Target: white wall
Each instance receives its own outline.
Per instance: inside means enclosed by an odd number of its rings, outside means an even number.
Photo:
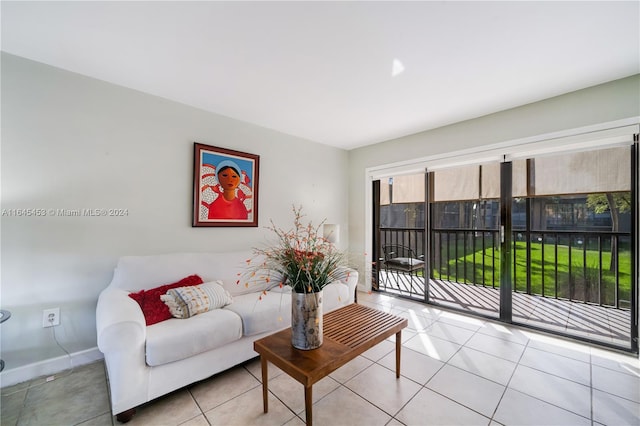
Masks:
[[[366,179],[367,169],[390,164],[406,162],[423,158],[476,149],[540,135],[589,126],[640,116],[640,74],[634,76],[585,89],[520,107],[401,138],[349,151],[349,221],[350,225],[349,246],[353,252],[372,253],[366,242],[367,222],[371,213],[368,208],[366,195],[372,183]],[[368,288],[370,282],[365,283],[363,270],[370,271],[370,258],[365,257],[359,266],[361,287]]]
[[[8,363],[0,379],[13,369],[65,355],[54,343],[50,330],[41,328],[42,309],[60,306],[62,322],[56,329],[57,338],[73,353],[95,348],[95,304],[99,293],[109,282],[117,256],[182,251],[218,251],[259,246],[268,234],[263,228],[271,217],[282,226],[291,222],[291,203],[302,204],[311,220],[340,224],[341,246],[348,248],[362,273],[366,269],[365,216],[366,168],[486,145],[640,115],[640,75],[620,80],[492,115],[347,152],[248,124],[2,53],[1,209],[42,208],[46,209],[121,208],[129,210],[126,217],[1,217],[0,307],[11,310],[14,317],[1,325],[1,357]],[[191,228],[193,148],[194,141],[261,155],[259,228]]]
[[[269,233],[263,228],[272,217],[278,225],[288,226],[292,221],[291,204],[303,205],[309,220],[341,224],[341,240],[346,248],[348,224],[347,152],[231,119],[10,55],[2,53],[2,110],[1,181],[2,209],[52,209],[115,208],[128,209],[125,217],[1,217],[1,261],[0,306],[13,312],[12,318],[1,325],[1,356],[7,362],[4,377],[11,369],[65,355],[54,343],[50,329],[42,329],[42,309],[61,307],[61,325],[55,329],[59,341],[72,353],[96,347],[95,306],[99,292],[109,283],[116,260],[121,255],[162,253],[184,251],[196,252],[251,248],[262,244]],[[193,144],[197,142],[260,155],[259,198],[259,228],[192,228]]]

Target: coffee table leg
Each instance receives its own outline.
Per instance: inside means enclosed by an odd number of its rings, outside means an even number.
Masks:
[[[261,356],[261,365],[262,379],[263,399],[263,403],[264,413],[268,413],[268,364],[266,358],[263,356]]]
[[[305,387],[305,404],[306,424],[308,426],[312,426],[312,386],[307,386],[309,387]]]
[[[399,378],[400,376],[401,354],[402,341],[401,336],[401,331],[396,332],[396,377]]]

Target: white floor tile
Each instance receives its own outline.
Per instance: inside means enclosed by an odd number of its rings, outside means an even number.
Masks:
[[[458,351],[461,346],[457,344],[429,335],[423,332],[422,333],[418,333],[413,337],[405,342],[404,346],[408,348],[424,354],[439,361],[446,362]]]
[[[486,321],[472,316],[460,314],[449,311],[443,311],[438,318],[438,322],[446,323],[470,330],[474,332],[478,330],[484,325]]]
[[[392,419],[389,415],[343,386],[337,389],[313,405],[313,424],[316,426],[336,426],[339,418],[339,424],[353,426],[380,426],[385,425]]]
[[[395,371],[376,364],[375,364],[343,385],[389,414],[394,416],[421,388],[422,386],[404,377],[396,378]]]
[[[526,345],[529,340],[528,333],[517,328],[491,321],[487,321],[481,328],[477,330],[477,333],[487,335],[511,342]]]
[[[304,391],[304,386],[286,374],[282,374],[275,379],[269,381],[268,387],[269,391],[287,406],[290,410],[299,415],[303,414],[305,406]],[[325,377],[313,385],[312,390],[312,402],[316,402],[339,387],[339,383],[330,377]]]
[[[421,305],[417,302],[401,298],[396,298],[394,302],[394,307],[401,309],[412,310],[416,311],[421,311]]]
[[[270,393],[268,399],[268,413],[264,413],[262,388],[260,387],[251,390],[228,401],[205,413],[206,418],[212,426],[223,425],[281,425],[294,418],[294,413],[290,410],[279,400]],[[162,424],[160,422],[148,424]]]
[[[344,383],[367,368],[373,364],[374,362],[362,356],[359,356],[354,359],[348,363],[334,371],[329,376],[340,383]]]
[[[304,426],[307,424],[301,418],[296,416],[292,419],[284,424],[283,426]]]
[[[199,383],[189,388],[191,393],[203,412],[207,411],[232,399],[254,388],[261,387],[261,382],[244,368],[234,368],[217,375],[208,380]],[[269,367],[274,367],[270,364]]]
[[[386,340],[376,345],[362,354],[362,356],[373,361],[377,361],[385,356],[390,353],[395,354],[396,345],[395,344],[395,339],[393,342],[389,340]]]
[[[509,388],[516,390],[587,418],[591,418],[591,396],[590,387],[534,369],[525,366],[519,365],[516,370],[512,379],[509,384]]]
[[[448,365],[452,365],[479,376],[506,386],[508,383],[517,365],[516,363],[466,347],[463,347],[449,360]]]
[[[428,327],[425,331],[429,335],[458,344],[462,345],[466,342],[473,336],[475,332],[464,328],[442,322],[435,322]]]
[[[589,386],[591,383],[591,368],[589,363],[584,362],[552,353],[532,348],[527,348],[524,353],[520,361],[520,364],[558,376],[576,382]]]
[[[536,333],[532,333],[529,335],[530,339],[528,346],[529,347],[553,353],[585,362],[590,362],[591,357],[589,346],[558,337]]]
[[[444,311],[433,306],[422,304],[416,304],[416,305],[415,309],[419,310],[424,317],[425,315],[425,318],[429,318],[435,321],[439,318]]]
[[[403,347],[401,351],[401,375],[423,385],[436,374],[436,373],[445,364],[441,361],[437,360],[422,353]],[[395,372],[395,352],[391,352],[377,363]]]
[[[202,414],[200,415],[180,424],[179,426],[209,426],[209,422],[205,419],[207,418]]]
[[[636,355],[619,353],[599,348],[591,348],[591,360],[592,364],[600,366],[626,374],[629,374],[640,378],[640,358]]]
[[[505,390],[504,386],[455,367],[446,365],[427,383],[426,387],[488,417],[492,416]]]
[[[598,366],[592,366],[593,384],[593,388],[599,390],[639,403],[640,403],[640,377],[622,373]]]
[[[33,387],[28,389],[20,409],[20,419],[18,424],[74,424],[83,422],[109,412],[110,406],[106,390],[106,381],[104,365],[100,362],[79,367],[71,374],[59,374],[55,380],[48,382],[37,380],[30,381]],[[1,406],[3,425],[6,418],[4,414],[5,406]],[[7,400],[3,397],[2,404]]]
[[[431,425],[488,425],[490,420],[486,417],[443,396],[429,389],[424,388],[394,417],[406,426]]]
[[[608,425],[640,425],[640,405],[631,401],[594,389],[593,392],[593,419],[597,422]]]
[[[418,333],[407,328],[406,328],[401,331],[401,342],[404,343],[406,342],[415,336]],[[394,334],[385,340],[395,344],[396,339],[396,335]]]
[[[501,339],[486,335],[477,333],[466,342],[465,346],[512,362],[518,362],[526,346],[520,344],[506,341]]]
[[[255,378],[261,382],[262,373],[261,370],[261,363],[259,357],[245,364],[244,368],[252,374]],[[268,366],[268,378],[271,379],[276,377],[280,375],[285,373],[273,364],[269,363]]]
[[[192,396],[187,390],[183,389],[162,397],[150,403],[137,408],[137,412],[127,425],[135,426],[138,425],[173,424],[177,425],[194,418],[202,413]],[[120,424],[113,418],[114,424]],[[48,424],[62,424],[54,422]]]
[[[583,425],[587,426],[591,424],[589,419],[557,407],[548,403],[522,393],[508,388],[499,405],[493,418],[496,421],[505,425],[524,425],[535,426],[552,425],[563,426],[570,425],[574,426]]]
[[[390,313],[397,316],[408,319],[407,329],[412,331],[419,332],[424,331],[433,321],[422,316],[419,311],[413,310],[409,310],[398,308],[393,308]]]
[[[393,306],[389,304],[384,304],[378,303],[374,301],[364,300],[366,301],[359,301],[358,304],[389,313],[393,310]]]

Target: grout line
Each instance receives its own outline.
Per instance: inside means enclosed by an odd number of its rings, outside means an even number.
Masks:
[[[494,418],[506,393],[510,388],[509,386],[519,366],[521,361],[524,356],[524,354],[529,346],[530,338],[524,346],[525,346],[516,363],[516,365],[511,374],[506,384],[502,395],[499,400],[493,413],[492,412],[491,420],[493,421]]]
[[[187,420],[188,421],[195,419],[195,418],[200,416],[204,417],[204,418],[208,425],[211,425],[200,404],[195,396],[192,391],[193,387],[193,386],[188,385],[186,388],[187,391],[193,400],[199,411],[199,414],[191,419]]]
[[[590,382],[590,411],[591,423],[593,426],[594,422],[594,397],[593,374],[593,364],[592,360],[593,360],[591,349],[589,352],[589,370],[590,378],[589,376]]]

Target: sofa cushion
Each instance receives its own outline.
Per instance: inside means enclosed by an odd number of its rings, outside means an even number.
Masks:
[[[273,291],[268,291],[260,293],[256,293],[234,296],[233,303],[221,309],[234,312],[242,318],[243,332],[244,336],[250,336],[269,331],[276,331],[287,327],[291,325],[291,300],[290,291],[279,292]]]
[[[242,323],[240,317],[233,312],[223,309],[215,309],[187,319],[177,319],[173,318],[147,327],[146,350],[146,361],[149,366],[156,366],[175,361],[181,360],[225,345],[242,337]]]
[[[220,308],[231,303],[233,299],[228,292],[222,286],[222,282],[207,282],[199,285],[175,288],[168,290],[166,294],[160,296],[161,300],[167,305],[173,317],[178,318],[186,318],[215,309]]]
[[[343,281],[335,281],[323,287],[323,311],[326,312],[353,302],[349,297],[349,286]],[[286,293],[288,298],[290,298],[291,290],[290,286],[285,285],[281,287],[275,287],[268,292],[268,294],[279,293]]]
[[[339,307],[350,303],[349,292],[349,286],[341,281],[334,281],[323,288],[323,311],[326,312],[333,310]]]
[[[234,296],[232,304],[226,306],[222,309],[235,312],[242,318],[243,330],[243,336],[249,336],[270,331],[275,331],[291,326],[291,286],[275,286],[271,290],[260,293],[256,293]],[[327,312],[349,303],[349,286],[341,281],[334,281],[323,288],[323,311]]]
[[[167,284],[147,290],[141,290],[138,292],[129,294],[129,296],[139,304],[145,317],[146,325],[148,326],[170,319],[172,316],[168,306],[161,300],[160,296],[164,294],[170,289],[180,287],[197,285],[204,283],[199,275],[191,275],[171,284]]]

